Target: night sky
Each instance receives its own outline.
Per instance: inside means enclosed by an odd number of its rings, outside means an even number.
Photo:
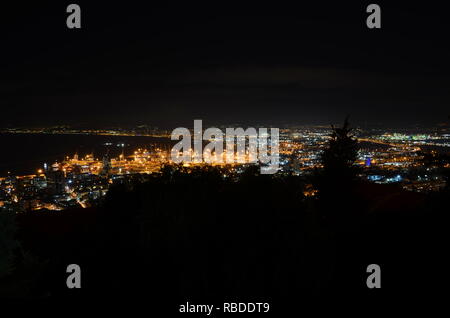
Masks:
[[[145,6],[140,2],[113,2],[73,1],[81,6],[82,29],[67,29],[66,24],[66,6],[73,2],[55,1],[51,3],[22,4],[15,8],[2,5],[1,27],[0,126],[72,124],[90,126],[147,124],[174,128],[201,119],[211,124],[244,123],[248,124],[267,123],[313,124],[340,121],[348,114],[356,124],[380,124],[394,126],[421,124],[431,125],[448,121],[450,99],[448,13],[436,4],[411,5],[406,2],[395,7],[378,1],[382,10],[382,30],[367,29],[365,7],[372,2],[326,4],[289,6],[276,2],[245,7],[238,3],[213,1],[201,4],[175,4]]]

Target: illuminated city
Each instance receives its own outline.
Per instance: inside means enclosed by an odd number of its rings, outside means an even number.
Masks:
[[[233,317],[233,313],[250,313],[270,317],[304,317],[310,305],[314,316],[337,315],[355,310],[362,317],[377,310],[404,313],[424,305],[428,314],[440,302],[446,310],[445,278],[450,267],[445,251],[450,240],[450,97],[448,13],[442,3],[315,1],[257,3],[145,1],[108,2],[8,1],[2,4],[0,82],[0,305],[11,304],[15,315],[23,308],[32,310],[34,315],[47,315],[53,310],[40,310],[41,303],[58,310],[60,316],[79,308],[85,315],[98,306],[104,316],[110,307],[116,316],[122,307],[128,316],[170,317],[191,312],[196,317]]]
[[[158,173],[164,165],[171,164],[169,132],[155,130],[150,133],[138,136],[163,137],[167,145],[155,144],[148,147],[132,150],[130,155],[124,153],[125,143],[106,143],[102,145],[118,149],[122,152],[114,158],[107,153],[99,154],[68,154],[63,158],[56,158],[52,161],[44,163],[36,170],[27,175],[8,175],[0,177],[0,206],[4,209],[12,209],[16,211],[41,210],[61,210],[71,207],[88,207],[99,203],[106,193],[110,185],[137,179],[143,182],[148,174]],[[441,172],[442,168],[448,168],[448,163],[444,164],[425,165],[424,153],[433,154],[448,151],[450,144],[450,134],[446,131],[431,134],[383,133],[369,133],[358,129],[359,150],[357,163],[361,168],[359,177],[375,183],[386,183],[399,184],[406,190],[420,192],[438,191],[445,186],[445,180]],[[316,169],[321,167],[320,154],[329,137],[330,130],[324,127],[311,127],[307,128],[285,128],[280,131],[280,174],[291,174],[299,176],[307,176],[313,174]],[[93,130],[71,131],[50,130],[54,133],[95,135],[136,136],[136,130]],[[219,163],[214,154],[204,153],[212,158],[211,165],[224,167],[224,176],[233,176],[243,170],[238,167],[249,165],[240,163],[238,153],[234,154],[235,164],[227,164],[223,158]],[[48,133],[49,130],[16,129],[2,132],[10,134]],[[204,163],[185,163],[184,167],[208,165]],[[304,195],[314,195],[315,189],[309,188]],[[248,150],[244,160],[249,163]],[[191,148],[190,152],[192,157],[197,156]]]

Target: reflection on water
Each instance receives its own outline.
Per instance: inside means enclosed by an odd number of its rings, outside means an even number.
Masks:
[[[61,135],[39,134],[0,134],[1,149],[0,168],[0,176],[6,176],[9,171],[13,175],[20,175],[34,173],[46,163],[52,163],[56,161],[61,161],[67,156],[73,157],[76,152],[81,156],[89,154],[93,154],[95,158],[102,158],[107,152],[112,157],[118,157],[122,152],[126,156],[130,155],[138,148],[146,148],[151,151],[153,147],[160,147],[169,149],[173,143],[170,139],[166,138],[147,137],[139,136],[111,136],[89,135]]]

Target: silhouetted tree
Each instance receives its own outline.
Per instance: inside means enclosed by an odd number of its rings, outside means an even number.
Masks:
[[[314,185],[319,191],[318,195],[321,208],[319,210],[320,214],[324,216],[328,216],[332,215],[341,220],[345,220],[344,214],[348,215],[352,215],[357,208],[358,202],[352,196],[352,189],[357,176],[358,168],[355,163],[357,158],[358,146],[357,141],[353,134],[353,130],[350,126],[347,117],[342,127],[338,128],[332,126],[332,132],[326,148],[323,152],[321,157],[322,169],[315,172]]]
[[[357,174],[357,168],[355,164],[357,157],[358,148],[357,141],[352,132],[354,130],[350,127],[347,116],[341,128],[336,128],[332,125],[332,133],[326,149],[324,151],[321,158],[322,162],[324,175],[328,178],[333,178],[340,183],[354,180]]]
[[[31,253],[23,249],[21,243],[17,238],[19,229],[16,223],[16,213],[12,211],[4,211],[0,210],[0,299],[6,296],[10,298],[20,298],[29,297],[32,291],[36,286],[42,272],[47,263],[41,261]]]
[[[15,250],[19,247],[19,243],[15,238],[16,226],[14,221],[15,213],[6,211],[0,211],[0,278],[4,277],[12,273],[14,266],[14,254]]]

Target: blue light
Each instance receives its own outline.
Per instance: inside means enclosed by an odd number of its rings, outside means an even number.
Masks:
[[[383,176],[377,175],[371,175],[367,177],[369,179],[367,180],[374,181],[379,181],[383,179]]]

